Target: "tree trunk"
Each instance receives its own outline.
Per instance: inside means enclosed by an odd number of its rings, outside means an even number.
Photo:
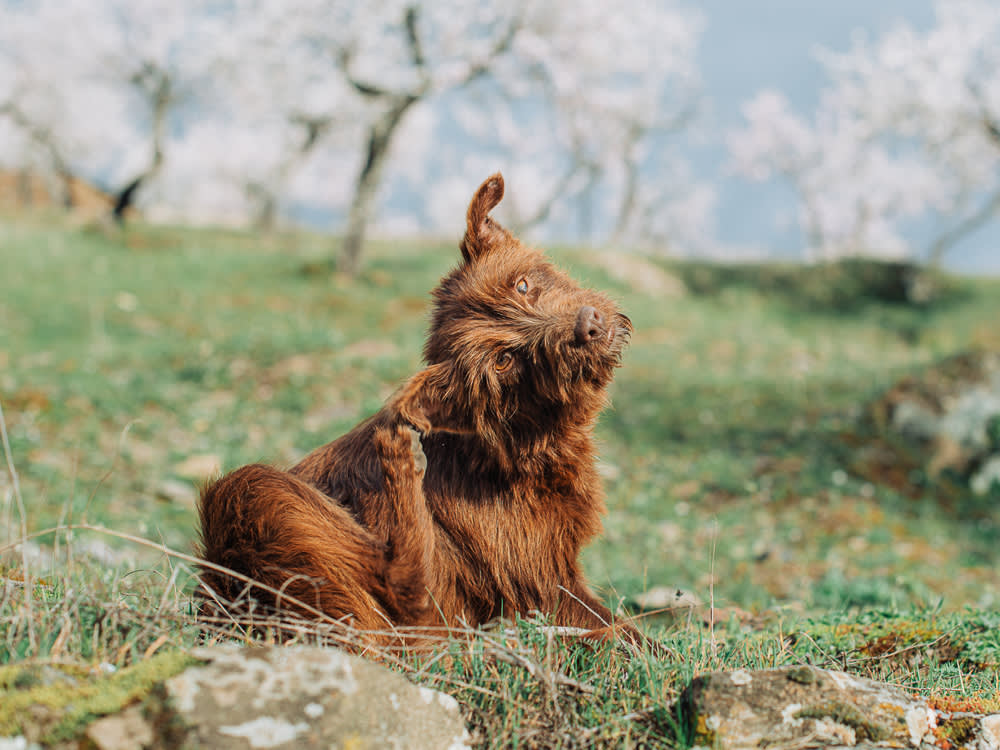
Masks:
[[[596,202],[595,195],[600,169],[592,163],[586,166],[587,180],[583,187],[579,192],[578,197],[579,226],[580,238],[586,244],[594,244],[595,237],[594,215],[596,211]]]
[[[997,190],[986,199],[978,210],[941,234],[935,239],[928,250],[926,264],[931,268],[937,269],[941,266],[944,256],[955,244],[987,223],[1000,213],[1000,190]]]
[[[75,202],[73,190],[73,176],[67,168],[61,168],[58,173],[58,177],[61,205],[67,211],[71,211],[75,206]]]
[[[31,179],[31,173],[26,169],[22,169],[18,172],[17,185],[17,193],[15,206],[18,205],[26,207],[31,207],[33,202],[33,197]]]
[[[626,238],[630,223],[635,212],[638,201],[640,161],[638,151],[643,132],[638,126],[634,125],[629,128],[628,136],[622,150],[621,161],[625,174],[625,181],[615,226],[611,238],[613,244],[620,245]]]
[[[114,222],[120,226],[124,224],[126,213],[134,204],[139,191],[160,169],[163,163],[163,147],[167,113],[173,101],[172,83],[166,74],[154,69],[146,68],[141,76],[134,77],[133,81],[144,86],[151,86],[147,93],[151,100],[152,112],[151,156],[149,165],[115,194],[111,215]],[[148,84],[142,76],[153,81]]]
[[[263,184],[255,181],[249,182],[244,187],[246,197],[251,202],[251,225],[254,230],[266,234],[272,234],[277,224],[277,211],[278,199],[274,189],[280,189],[281,184],[277,178],[273,189],[268,184]]]
[[[272,178],[259,181],[250,181],[245,186],[245,192],[252,205],[252,225],[255,229],[268,234],[273,233],[278,225],[280,198],[293,174],[307,161],[334,123],[331,117],[312,117],[294,113],[290,118],[290,123],[303,129],[302,140],[295,149],[289,152],[280,163]]]
[[[158,140],[154,138],[154,153],[150,165],[141,173],[135,177],[114,195],[114,201],[111,214],[113,221],[120,226],[124,224],[127,211],[135,204],[135,200],[141,187],[153,177],[159,170],[163,161],[163,157]]]
[[[827,250],[825,236],[818,217],[818,213],[813,205],[813,201],[805,188],[800,185],[799,191],[806,215],[806,225],[804,229],[807,243],[810,247],[805,251],[805,259],[807,263],[813,263],[826,259]]]
[[[131,208],[134,203],[135,197],[143,182],[150,173],[150,169],[132,180],[114,196],[114,201],[112,209],[112,218],[116,225],[121,226],[124,224],[126,212]]]
[[[348,221],[336,268],[350,277],[356,276],[360,268],[360,258],[367,228],[375,212],[377,195],[384,167],[395,131],[401,123],[406,111],[420,99],[416,96],[404,96],[395,100],[381,119],[375,122],[370,129],[366,157],[355,183],[355,191],[349,211]]]
[[[277,201],[275,195],[266,195],[260,201],[260,205],[254,220],[254,228],[262,233],[270,235],[274,233],[277,226]]]

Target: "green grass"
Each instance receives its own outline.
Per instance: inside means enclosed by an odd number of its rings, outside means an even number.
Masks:
[[[1000,281],[950,280],[947,302],[916,309],[876,302],[824,305],[814,277],[782,269],[778,285],[768,267],[731,267],[722,272],[663,266],[686,278],[697,272],[699,294],[663,299],[638,292],[567,248],[552,253],[573,275],[616,294],[635,324],[635,334],[598,429],[609,511],[605,535],[583,554],[589,577],[613,605],[655,586],[679,587],[716,606],[715,624],[650,615],[643,623],[679,657],[630,659],[616,650],[551,642],[537,624],[523,623],[499,644],[485,637],[413,675],[460,697],[484,746],[547,746],[684,744],[684,730],[666,709],[694,674],[709,669],[815,663],[891,680],[943,703],[1000,707],[998,507],[995,498],[955,497],[927,481],[915,497],[853,473],[857,451],[869,438],[860,419],[866,405],[900,377],[969,346],[1000,347]],[[36,539],[41,558],[28,560],[29,589],[20,553],[8,551],[0,565],[0,661],[16,671],[43,664],[128,667],[196,643],[187,564],[154,548],[66,525],[101,525],[190,554],[196,534],[191,457],[229,469],[257,459],[286,465],[369,415],[419,365],[431,287],[459,258],[454,243],[374,243],[358,281],[307,271],[330,252],[330,240],[305,234],[258,238],[243,233],[140,226],[114,237],[63,226],[0,222],[0,394],[30,533],[62,523],[63,531]],[[0,473],[0,544],[17,541],[21,520],[10,478]],[[72,680],[87,689],[112,676],[87,670]],[[0,702],[21,683],[0,673]],[[186,492],[164,492],[167,479]]]

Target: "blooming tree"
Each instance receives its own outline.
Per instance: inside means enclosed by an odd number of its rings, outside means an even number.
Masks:
[[[339,266],[349,272],[355,272],[366,229],[378,211],[379,197],[406,201],[411,220],[406,226],[435,230],[453,227],[472,184],[487,171],[503,165],[515,196],[528,196],[511,206],[515,224],[531,227],[559,217],[587,190],[600,194],[602,211],[615,217],[609,229],[624,237],[638,215],[651,186],[670,181],[665,175],[643,172],[646,152],[664,147],[654,137],[684,127],[695,108],[698,87],[694,56],[699,29],[698,17],[670,4],[648,0],[629,0],[627,9],[610,15],[600,3],[469,3],[458,0],[389,2],[366,6],[317,0],[249,0],[256,18],[274,18],[262,27],[282,31],[259,38],[258,50],[269,45],[277,56],[300,49],[303,59],[298,70],[310,70],[316,83],[310,105],[347,122],[323,147],[340,151],[355,170]]]
[[[812,123],[793,113],[787,100],[777,92],[765,91],[743,106],[748,128],[729,137],[730,152],[738,170],[753,179],[765,179],[777,174],[790,181],[799,199],[798,220],[805,235],[807,260],[829,260],[859,252],[884,257],[902,257],[908,254],[907,242],[897,229],[898,222],[920,214],[937,191],[933,171],[920,160],[912,156],[893,155],[887,145],[872,136],[865,123],[844,110],[835,96],[825,96]]]
[[[71,149],[84,137],[79,130],[73,138],[68,129],[60,129],[58,123],[67,121],[68,113],[61,98],[45,96],[44,79],[25,56],[39,30],[26,13],[8,11],[0,28],[0,162],[5,168],[37,173],[51,180],[50,192],[57,202],[68,208],[72,206],[71,182],[74,176],[74,168],[70,160]]]
[[[339,69],[337,55],[343,30],[336,4],[322,0],[234,0],[226,5],[226,32],[214,48],[212,106],[199,112],[176,151],[176,168],[164,175],[164,201],[183,214],[218,212],[227,216],[248,218],[258,228],[269,229],[301,203],[329,212],[348,200],[343,173],[352,169],[350,146],[359,140],[365,113]]]
[[[634,0],[613,14],[597,2],[530,4],[522,6],[510,53],[497,61],[491,74],[441,103],[445,116],[477,144],[474,158],[451,154],[466,163],[442,167],[446,173],[465,174],[477,163],[506,164],[508,181],[515,186],[505,206],[512,224],[522,229],[559,227],[563,237],[575,218],[579,238],[609,238],[616,242],[658,242],[648,215],[652,206],[676,205],[680,179],[690,177],[679,163],[670,137],[686,128],[698,110],[700,86],[695,61],[701,25],[698,15],[672,4]],[[692,215],[684,213],[685,219],[671,224],[672,235],[680,235]]]
[[[180,114],[185,107],[206,106],[204,95],[214,40],[224,28],[221,16],[199,12],[200,4],[190,0],[146,0],[142,3],[114,0],[95,4],[84,0],[38,0],[6,7],[2,44],[19,77],[8,97],[4,113],[35,146],[47,153],[49,165],[60,174],[89,174],[111,187],[114,219],[121,221],[139,193],[162,169],[168,142],[178,136]]]
[[[1000,7],[989,0],[941,0],[936,7],[937,25],[922,33],[902,23],[874,43],[859,37],[847,53],[820,55],[831,81],[811,122],[795,115],[780,93],[764,91],[745,106],[746,128],[730,136],[730,150],[736,170],[756,180],[779,175],[789,180],[799,196],[799,220],[813,258],[829,258],[858,253],[897,257],[919,257],[935,265],[958,240],[1000,214]],[[915,227],[931,228],[933,239],[921,247],[914,243]]]
[[[340,0],[230,0],[208,4],[187,0],[109,1],[95,4],[81,0],[1,0],[0,65],[9,60],[17,72],[17,84],[0,91],[0,158],[25,158],[14,140],[29,141],[37,161],[54,174],[83,175],[111,187],[118,219],[139,198],[150,218],[246,221],[265,227],[302,210],[333,217],[345,227],[339,266],[356,272],[366,230],[375,217],[389,230],[452,231],[460,224],[469,190],[487,173],[502,167],[512,190],[504,209],[515,226],[560,235],[675,247],[707,234],[713,191],[694,180],[677,155],[676,140],[697,113],[700,88],[695,64],[700,18],[671,0],[628,0],[612,14],[597,0],[493,3],[452,0],[393,0],[364,4]]]

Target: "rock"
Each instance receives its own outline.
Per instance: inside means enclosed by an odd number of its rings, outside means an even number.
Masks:
[[[639,612],[669,611],[675,614],[686,615],[703,604],[694,593],[676,587],[664,586],[653,587],[642,593],[634,595],[626,604],[631,610]]]
[[[902,400],[894,408],[891,415],[891,427],[905,438],[917,441],[932,441],[939,433],[940,417],[927,407],[920,403],[914,401]]]
[[[957,478],[977,495],[984,495],[1000,485],[1000,352],[970,351],[941,361],[919,374],[904,377],[867,409],[867,422],[888,439],[887,446],[897,446],[896,455],[874,463],[883,466],[875,475],[885,475],[884,467],[894,465],[923,470],[927,476],[936,479],[947,473]],[[855,467],[864,476],[872,461],[864,459]]]
[[[981,727],[983,743],[988,750],[1000,750],[1000,714],[994,714],[982,718],[980,723]]]
[[[105,717],[94,722],[87,729],[86,736],[98,750],[141,750],[152,746],[154,741],[153,727],[143,717],[141,709],[137,706],[132,706],[118,714]]]
[[[984,495],[995,485],[1000,488],[1000,452],[984,461],[978,472],[972,475],[970,482],[970,488],[978,495]]]
[[[882,742],[898,747],[917,747],[931,733],[936,715],[926,706],[893,686],[838,672],[811,667],[791,667],[764,671],[739,670],[706,674],[694,679],[681,698],[692,729],[694,744],[724,750],[739,750],[769,746],[790,750],[810,747],[867,746]]]
[[[208,663],[190,668],[165,682],[159,706],[147,705],[148,720],[158,727],[169,727],[173,735],[165,746],[192,746],[224,749],[313,747],[392,748],[436,748],[457,750],[468,747],[468,737],[457,702],[446,694],[410,683],[404,677],[381,666],[338,650],[301,647],[217,647],[197,649],[192,654]]]

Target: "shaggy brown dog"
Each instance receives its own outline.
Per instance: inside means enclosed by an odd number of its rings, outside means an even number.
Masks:
[[[200,508],[204,559],[246,575],[360,629],[385,631],[389,626],[435,627],[464,624],[477,626],[499,616],[538,611],[551,615],[555,624],[598,630],[612,625],[613,615],[588,588],[577,557],[582,545],[599,532],[603,505],[601,482],[595,470],[592,429],[632,326],[607,295],[582,288],[487,216],[503,195],[503,179],[498,173],[483,182],[469,205],[461,262],[437,287],[430,331],[424,352],[428,366],[410,379],[382,410],[342,437],[312,452],[288,472],[258,464],[240,468],[205,489]],[[234,599],[244,587],[243,582],[206,568],[202,578],[220,597]],[[622,629],[633,643],[643,639],[632,627]],[[280,603],[257,590],[271,608]]]

